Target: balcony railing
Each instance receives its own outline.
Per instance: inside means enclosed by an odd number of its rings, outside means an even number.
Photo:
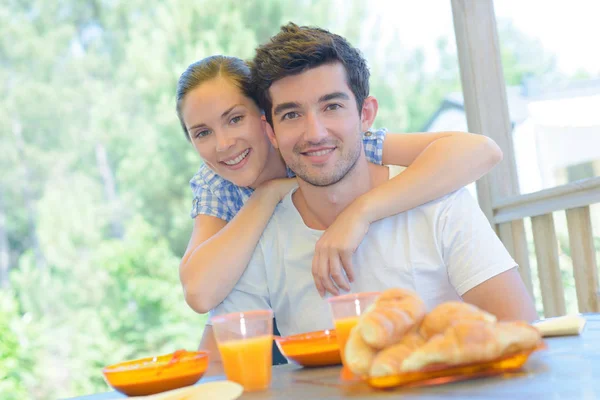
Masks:
[[[559,264],[558,245],[552,213],[564,209],[566,213],[579,312],[599,312],[597,267],[590,216],[590,204],[600,203],[600,178],[585,180],[527,195],[519,195],[511,131],[511,124],[506,99],[506,90],[500,54],[493,0],[451,0],[464,99],[469,131],[484,134],[495,140],[504,152],[504,161],[487,176],[478,181],[477,188],[479,204],[491,223],[495,225],[501,239],[520,266],[521,274],[529,290],[533,294],[533,285],[524,220],[531,217],[544,315],[549,316],[566,314],[564,289]]]
[[[493,218],[498,227],[500,237],[520,266],[521,275],[531,293],[533,293],[533,284],[523,218],[531,218],[534,244],[544,313],[546,317],[566,314],[565,297],[559,262],[558,243],[556,233],[553,212],[565,210],[566,215],[574,278],[579,312],[600,312],[597,268],[590,213],[590,204],[600,203],[600,177],[596,177],[529,194],[509,197],[493,203]]]

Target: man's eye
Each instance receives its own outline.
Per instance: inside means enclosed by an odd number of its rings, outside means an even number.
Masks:
[[[284,115],[283,114],[282,120],[286,120],[295,119],[299,117],[299,114],[296,112],[289,112]]]
[[[341,106],[340,104],[329,104],[331,105],[327,105],[326,110],[328,111],[332,110],[336,110],[342,107]]]
[[[194,136],[196,138],[201,138],[206,136],[210,134],[212,132],[209,130],[200,130],[196,132]]]
[[[232,118],[231,117],[230,124],[234,125],[237,124],[243,120],[244,116],[236,116]]]

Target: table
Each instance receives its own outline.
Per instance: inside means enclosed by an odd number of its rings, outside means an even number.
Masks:
[[[269,391],[244,394],[241,399],[255,400],[274,399],[340,399],[345,398],[362,399],[403,397],[402,399],[436,400],[465,398],[476,399],[509,399],[513,400],[556,399],[600,399],[600,314],[586,314],[587,324],[581,336],[547,338],[548,349],[532,355],[522,372],[505,376],[466,381],[437,386],[406,389],[398,388],[386,391],[373,389],[364,384],[350,383],[339,381],[340,367],[306,369],[290,364],[273,367],[273,382]],[[76,400],[98,400],[121,399],[126,397],[115,392],[80,397]],[[203,378],[199,383],[224,379],[224,376]]]

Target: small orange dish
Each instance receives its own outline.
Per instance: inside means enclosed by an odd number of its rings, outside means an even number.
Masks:
[[[105,367],[102,372],[107,383],[116,390],[126,395],[131,396],[149,395],[182,387],[192,385],[198,381],[206,371],[208,364],[208,352],[202,351],[191,351],[179,350],[175,352],[162,356],[144,358],[120,363]]]
[[[286,337],[274,337],[277,345],[283,355],[287,358],[305,367],[313,367],[333,365],[337,365],[341,363],[341,359],[340,352],[335,330],[325,330],[294,335]]]

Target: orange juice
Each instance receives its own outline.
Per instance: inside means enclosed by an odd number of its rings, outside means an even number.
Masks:
[[[271,379],[272,357],[272,335],[266,335],[257,337],[238,340],[227,341],[218,345],[227,379],[238,383],[242,385],[246,391],[264,390],[269,386]]]
[[[351,329],[358,323],[359,317],[355,316],[342,319],[335,320],[335,327],[337,338],[340,348],[340,352],[343,364],[345,365],[345,356],[344,358],[345,350],[345,345],[349,337]]]

